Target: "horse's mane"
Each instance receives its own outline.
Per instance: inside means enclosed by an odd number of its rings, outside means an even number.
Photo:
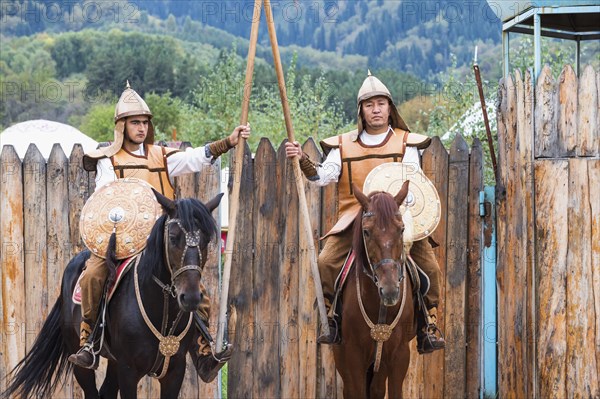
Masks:
[[[207,207],[201,202],[193,198],[186,198],[175,201],[178,217],[184,229],[189,232],[199,229],[207,243],[217,236],[218,232],[217,224]],[[141,281],[149,279],[154,275],[158,275],[163,265],[165,257],[164,244],[164,229],[167,215],[163,214],[155,223],[148,238],[144,256],[143,255],[139,269],[139,276]]]
[[[380,229],[385,228],[389,221],[393,219],[398,211],[398,207],[393,196],[386,192],[377,191],[369,194],[371,202],[372,211],[378,215],[375,228]],[[362,265],[367,264],[368,260],[367,259],[362,233],[362,220],[363,212],[359,212],[353,224],[353,238],[352,245],[355,252],[356,260]]]

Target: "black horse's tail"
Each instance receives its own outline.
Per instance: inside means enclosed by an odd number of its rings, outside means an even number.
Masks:
[[[50,397],[66,373],[70,372],[72,367],[68,360],[69,353],[63,340],[60,324],[60,319],[62,300],[62,295],[56,302],[44,324],[33,346],[24,359],[20,361],[8,376],[8,384],[6,390],[0,394],[0,398],[18,397],[23,398],[45,398]]]

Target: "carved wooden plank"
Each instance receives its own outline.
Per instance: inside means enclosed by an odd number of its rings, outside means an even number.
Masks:
[[[253,226],[254,192],[255,188],[251,154],[248,146],[245,147],[240,192],[240,200],[236,231],[236,242],[233,248],[233,254],[225,254],[226,257],[232,255],[231,276],[229,295],[229,308],[231,312],[228,329],[230,342],[233,342],[235,348],[231,359],[228,363],[228,396],[235,398],[244,398],[253,396],[251,381],[254,381],[253,364],[253,353],[255,349],[254,316],[254,308],[252,284],[255,280],[252,267],[253,253]],[[235,162],[234,157],[230,156],[230,188],[234,167],[240,167]]]
[[[63,271],[70,259],[71,250],[70,241],[69,214],[69,205],[65,199],[68,198],[68,160],[65,155],[60,144],[54,144],[48,160],[47,169],[47,179],[46,183],[47,193],[47,217],[48,233],[47,237],[48,253],[48,276],[49,296],[56,299],[59,295]]]
[[[71,245],[70,258],[86,248],[80,234],[79,222],[81,211],[85,203],[91,194],[89,173],[83,169],[82,161],[84,153],[81,144],[75,144],[69,157],[68,177],[69,229],[70,237],[69,241]],[[59,398],[62,397],[83,398],[83,393],[72,375],[66,378],[66,384],[55,392],[55,397]],[[104,363],[101,363],[100,368],[106,367]],[[54,300],[50,297],[50,304]]]
[[[514,362],[527,366],[528,344],[527,338],[528,324],[529,320],[527,316],[530,296],[526,282],[528,278],[528,270],[525,259],[526,255],[526,238],[524,217],[526,213],[523,207],[514,205],[524,201],[525,191],[520,179],[523,168],[522,159],[526,152],[526,138],[521,137],[527,133],[522,130],[526,127],[525,108],[526,110],[525,92],[520,72],[515,70],[515,75],[507,79],[508,90],[507,95],[508,108],[506,137],[510,142],[506,156],[507,163],[510,176],[507,182],[506,188],[508,208],[506,213],[507,233],[507,247],[510,251],[506,258],[507,264],[506,272],[507,290],[510,294],[510,303],[507,307],[507,315],[516,326],[515,330],[511,332],[510,340],[512,347]],[[526,366],[524,371],[518,376],[512,376],[514,391],[524,394],[527,390],[529,370]],[[516,287],[525,287],[520,290]]]
[[[590,352],[595,352],[596,374],[596,386],[600,385],[600,287],[600,190],[594,189],[591,186],[589,191],[590,199],[591,229],[590,239],[592,244],[591,259],[592,282],[591,285],[593,291],[592,294],[594,300],[590,302],[588,312],[593,308],[595,316],[590,323],[595,332],[594,343],[596,350]],[[588,161],[589,182],[600,182],[600,160],[597,159]],[[591,397],[600,397],[600,389],[597,388],[595,392],[591,391]],[[595,369],[591,369],[592,374]]]
[[[553,78],[551,70],[549,66],[545,65],[537,80],[536,91],[536,100],[535,111],[536,119],[535,158],[551,158],[556,156],[558,152],[557,118],[558,114],[557,109],[558,103],[556,89],[556,83]]]
[[[81,238],[79,226],[79,222],[81,211],[85,203],[91,194],[89,187],[89,180],[88,173],[83,169],[82,162],[84,152],[81,144],[75,144],[69,158],[68,179],[69,205],[70,240],[72,252],[71,257],[86,248]]]
[[[337,397],[342,398],[341,394],[338,395],[338,389],[341,389],[341,378],[338,379],[333,356],[331,345],[318,345],[318,360],[317,364],[318,370],[317,393],[317,397],[322,398],[329,398],[336,399]],[[333,183],[322,188],[321,219],[321,236],[324,236],[334,225],[337,220],[338,204],[338,195],[337,184]],[[320,246],[324,246],[324,240],[321,240]],[[338,380],[340,382],[338,387]]]
[[[317,359],[317,329],[318,311],[314,305],[316,300],[315,287],[310,265],[311,258],[316,260],[318,253],[318,241],[320,226],[321,191],[319,187],[310,183],[304,178],[306,199],[310,217],[311,227],[313,234],[313,240],[309,242],[303,233],[303,221],[299,219],[299,287],[298,328],[295,335],[290,336],[291,329],[284,329],[288,340],[299,339],[299,397],[306,398],[315,398],[317,386],[315,382],[317,378],[317,369],[316,365]],[[303,152],[309,155],[311,159],[320,159],[320,154],[313,140],[310,138],[303,146]]]
[[[595,322],[594,295],[592,263],[592,216],[590,210],[590,175],[587,168],[590,162],[585,159],[570,159],[569,164],[569,175],[568,190],[569,194],[568,209],[568,249],[566,271],[566,295],[567,299],[566,330],[567,347],[566,360],[566,391],[568,397],[597,397],[599,392],[597,368],[598,351],[590,349],[595,348]]]
[[[515,365],[526,364],[526,351],[523,345],[526,341],[524,337],[526,330],[526,313],[527,295],[526,290],[518,289],[526,280],[526,271],[522,263],[522,250],[519,239],[519,233],[522,228],[521,221],[521,208],[514,205],[522,200],[522,193],[521,188],[516,178],[519,172],[519,118],[518,113],[519,101],[517,97],[516,80],[512,76],[508,76],[507,81],[506,99],[507,103],[506,128],[506,163],[508,175],[506,186],[507,207],[506,212],[506,245],[510,252],[505,258],[506,265],[505,274],[507,299],[504,318],[517,326],[514,330],[509,332],[508,338],[508,348],[512,353],[510,361]],[[510,375],[511,391],[518,396],[526,391],[526,379],[520,373]],[[520,72],[516,75],[520,81]]]
[[[568,202],[568,161],[560,160],[545,160],[535,162],[535,193],[537,250],[536,259],[536,268],[538,300],[537,346],[539,397],[567,397],[566,386],[567,348],[566,323],[567,248],[568,224],[567,212]]]
[[[285,339],[286,326],[285,319],[278,320],[279,308],[285,305],[279,301],[280,286],[279,282],[280,252],[277,238],[279,234],[280,206],[278,206],[278,180],[277,175],[279,171],[277,155],[274,148],[266,138],[262,138],[254,158],[254,172],[256,188],[254,202],[254,249],[255,247],[253,273],[255,277],[253,292],[255,308],[255,325],[256,337],[254,353],[253,379],[254,381],[253,396],[280,397],[280,363],[285,361],[279,357],[277,349],[280,341]],[[287,208],[281,212],[289,215]],[[288,223],[294,224],[289,218]]]
[[[466,222],[468,213],[468,169],[469,149],[462,136],[458,133],[451,147],[449,157],[448,216],[448,227],[446,285],[446,307],[452,312],[447,315],[446,331],[447,343],[445,351],[445,372],[444,397],[464,397],[466,388],[465,384],[466,378],[465,327],[464,323],[465,317],[466,284],[467,264],[466,253],[464,249],[467,245],[467,226]]]
[[[466,313],[466,394],[466,398],[478,399],[480,390],[481,360],[481,352],[480,348],[481,338],[481,271],[482,231],[483,225],[479,210],[479,194],[483,189],[483,152],[481,142],[475,137],[471,150],[469,161],[468,190],[468,236],[467,279],[466,288],[467,292]]]
[[[561,157],[566,157],[575,155],[577,146],[578,98],[577,91],[578,83],[576,74],[571,65],[567,64],[563,69],[558,79],[558,96],[557,119],[557,137],[558,143],[556,156]]]
[[[437,189],[441,204],[441,220],[431,237],[438,245],[434,250],[441,272],[441,282],[440,303],[438,309],[438,326],[445,334],[447,315],[451,314],[445,299],[447,241],[446,236],[446,231],[448,219],[448,154],[439,137],[433,137],[430,146],[423,152],[422,161],[422,170],[433,183]],[[416,339],[411,344],[411,362],[410,367],[415,367],[415,375],[411,372],[410,378],[405,378],[405,395],[410,397],[409,392],[419,393],[419,397],[436,398],[442,398],[444,390],[444,372],[445,366],[444,351],[437,351],[426,356],[420,356],[416,350]]]
[[[13,146],[5,145],[0,153],[0,229],[2,249],[0,253],[0,267],[2,275],[2,327],[3,331],[0,349],[2,353],[1,370],[3,377],[25,356],[25,340],[23,334],[26,317],[25,296],[25,283],[23,239],[24,228],[23,223],[23,168],[20,160]],[[5,384],[4,378],[1,384]]]
[[[286,159],[283,142],[278,150],[277,156],[278,160],[286,160],[278,163],[281,174],[277,176],[282,179],[279,189],[280,206],[283,210],[280,217],[282,249],[282,255],[279,272],[279,300],[280,304],[279,311],[279,323],[283,324],[290,328],[297,328],[298,322],[298,299],[299,279],[298,268],[300,267],[298,259],[299,253],[298,248],[299,232],[297,215],[299,214],[298,203],[298,195],[295,183],[295,178],[291,162]],[[299,397],[298,387],[299,383],[299,365],[297,361],[299,354],[299,346],[297,341],[281,339],[279,343],[281,390],[281,397]]]
[[[26,350],[30,350],[49,311],[47,260],[46,245],[46,161],[34,143],[30,145],[23,160],[24,220],[24,243],[25,261],[24,266],[25,278],[26,310],[25,338]],[[53,306],[56,297],[52,296],[50,306]]]
[[[517,185],[519,194],[513,207],[517,209],[517,218],[513,223],[519,249],[518,263],[521,276],[525,274],[526,286],[522,302],[526,304],[523,308],[522,316],[517,317],[525,319],[525,326],[520,338],[525,367],[523,394],[530,396],[534,395],[535,389],[535,382],[534,371],[536,360],[530,337],[534,334],[535,306],[530,299],[535,291],[535,280],[534,259],[535,255],[533,199],[533,156],[534,124],[533,80],[529,69],[522,82],[520,73],[516,73],[517,131],[515,156],[513,157],[516,168]],[[522,204],[525,206],[519,206],[515,204]]]
[[[221,263],[221,249],[222,245],[220,233],[221,232],[220,213],[224,211],[222,205],[214,210],[212,214],[217,223],[219,233],[209,245],[209,250],[207,256],[207,260],[202,275],[202,281],[205,287],[211,303],[211,309],[209,321],[209,327],[212,337],[216,339],[217,331],[218,317],[220,302],[220,289],[219,274]],[[195,186],[198,191],[194,196],[205,203],[213,198],[221,192],[221,159],[219,158],[211,165],[205,165],[201,171],[192,175],[198,179]],[[200,398],[217,398],[220,396],[218,378],[208,385],[197,378],[195,369],[191,369],[196,380],[190,376],[189,385],[191,392],[198,389]],[[182,392],[180,396],[185,397]]]
[[[578,131],[579,133],[577,151],[577,156],[596,156],[600,155],[600,125],[599,98],[600,84],[598,81],[597,76],[592,66],[588,65],[584,70],[580,80],[578,96],[578,101],[580,105],[578,116]]]
[[[515,167],[515,154],[517,127],[516,108],[516,93],[513,79],[510,75],[501,83],[499,118],[498,116],[499,148],[499,169],[501,173],[501,184],[498,195],[498,262],[497,271],[499,304],[498,309],[498,319],[514,323],[517,319],[517,299],[513,298],[515,287],[514,230],[513,224],[514,218],[514,206],[516,185],[514,181]],[[517,348],[517,339],[522,330],[522,323],[519,330],[509,331],[502,329],[498,330],[499,344],[498,352],[499,368],[504,371],[499,374],[500,395],[509,397],[522,395],[524,391],[524,385],[522,377],[517,371],[518,361],[522,360],[521,347]],[[505,253],[509,248],[511,253]]]

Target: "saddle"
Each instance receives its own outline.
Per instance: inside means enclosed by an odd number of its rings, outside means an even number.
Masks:
[[[139,253],[138,255],[128,258],[122,261],[117,265],[116,272],[115,282],[109,287],[106,296],[106,303],[110,302],[110,300],[118,285],[134,263],[135,259],[141,255]],[[82,277],[86,272],[86,270],[83,270],[78,279],[76,283],[72,296],[72,300],[76,305],[81,305],[81,289],[80,282]]]

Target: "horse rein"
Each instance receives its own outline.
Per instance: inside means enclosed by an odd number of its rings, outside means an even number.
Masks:
[[[383,343],[389,339],[393,330],[400,320],[406,301],[407,279],[405,278],[406,258],[403,249],[402,253],[401,262],[395,260],[390,258],[383,259],[373,266],[367,248],[365,235],[363,228],[362,233],[363,243],[371,274],[363,267],[365,273],[373,282],[377,287],[377,280],[375,272],[379,267],[386,263],[391,263],[397,267],[401,267],[400,274],[400,281],[403,281],[402,297],[399,310],[391,325],[384,324],[386,311],[386,307],[380,302],[380,308],[378,324],[374,324],[370,319],[365,310],[361,293],[358,266],[355,270],[356,274],[356,283],[357,297],[362,316],[368,326],[371,330],[370,334],[372,339],[376,341],[376,349],[374,366],[373,371],[378,372],[380,366],[383,348]],[[373,212],[363,212],[363,218],[373,216]]]

